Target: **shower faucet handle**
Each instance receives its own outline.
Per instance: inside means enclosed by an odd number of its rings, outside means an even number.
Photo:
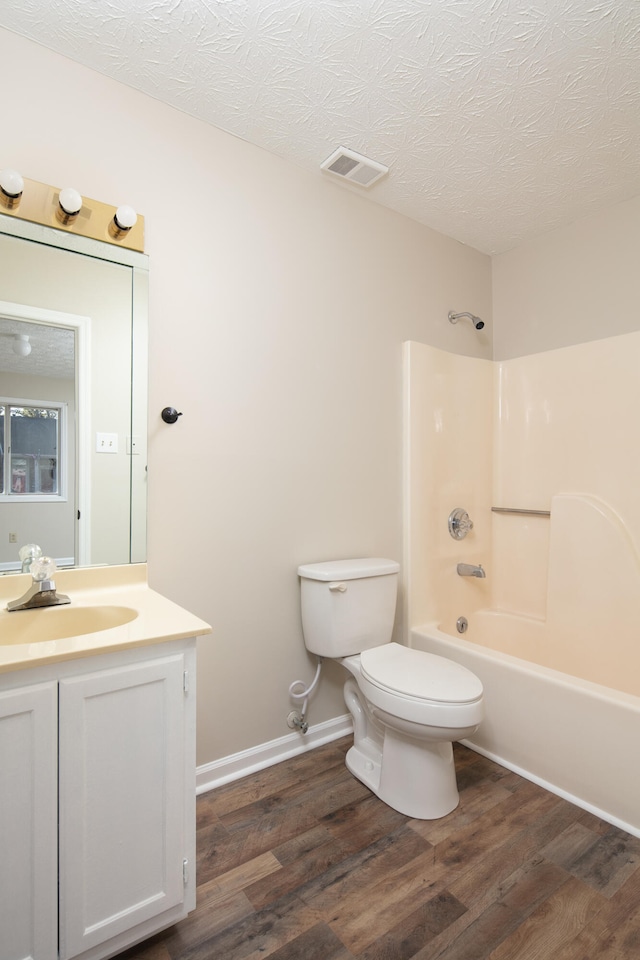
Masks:
[[[464,539],[474,526],[467,512],[462,508],[455,508],[448,517],[448,527],[451,537],[456,540],[460,540]]]

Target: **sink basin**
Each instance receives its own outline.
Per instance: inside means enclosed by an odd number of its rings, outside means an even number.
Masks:
[[[0,613],[0,645],[27,644],[56,640],[99,632],[123,625],[135,619],[138,615],[136,610],[121,606],[99,605],[97,606],[54,606],[32,610],[8,612],[5,610]]]

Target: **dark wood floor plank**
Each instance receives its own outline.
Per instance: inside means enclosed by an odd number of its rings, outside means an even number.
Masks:
[[[433,851],[428,851],[369,883],[351,885],[331,911],[322,911],[328,922],[354,954],[360,953],[400,922],[404,922],[423,904],[432,900],[445,890],[447,872],[443,865],[434,863]]]
[[[119,956],[118,960],[180,960],[189,954],[197,956],[201,944],[208,942],[222,931],[255,915],[255,910],[241,891],[221,899],[217,899],[214,905],[209,904],[206,897],[199,897],[197,909],[180,923],[136,946]]]
[[[591,848],[587,850],[571,865],[570,872],[592,886],[606,896],[610,897],[619,889],[626,880],[640,869],[640,839],[632,837],[613,825]]]
[[[200,796],[197,802],[197,910],[186,919],[121,955],[124,960],[414,960],[640,960],[640,840],[462,746],[454,748],[461,800],[458,809],[438,821],[415,821],[388,808],[348,772],[343,761],[351,739],[345,738]]]
[[[512,798],[513,794],[498,782],[485,779],[479,782],[471,784],[461,796],[460,803],[454,811],[445,817],[435,820],[410,820],[410,827],[434,845],[438,844],[452,835],[456,834],[464,827],[470,824],[499,804]]]
[[[335,771],[341,772],[344,762],[344,752],[333,744],[328,744],[296,757],[289,761],[275,765],[259,771],[241,780],[232,782],[202,795],[199,799],[199,805],[206,805],[209,811],[219,817],[232,813],[275,796],[281,797],[281,802],[286,802],[287,797],[294,798],[307,790],[310,778],[318,776],[331,777]]]
[[[337,741],[322,746],[285,762],[268,767],[240,780],[233,781],[201,795],[198,799],[199,816],[209,812],[217,816],[231,812],[275,794],[284,792],[288,789],[306,782],[319,771],[327,771],[334,767],[339,768],[344,765],[344,751]]]
[[[635,953],[630,949],[640,934],[640,875],[636,871],[619,889],[610,899],[604,898],[601,908],[591,916],[572,942],[559,950],[554,960],[581,960],[605,957],[609,960],[636,960],[640,955],[640,946]]]
[[[640,955],[640,912],[636,911],[633,915],[627,918],[621,924],[612,934],[605,944],[599,943],[597,955],[598,960],[636,960]]]
[[[255,960],[269,956],[318,924],[319,918],[315,912],[301,903],[294,895],[290,895],[260,911],[251,913],[238,922],[228,926],[219,933],[202,941],[177,955],[172,952],[172,960],[195,960]]]
[[[332,770],[321,772],[314,792],[322,795],[311,800],[308,782],[301,793],[299,785],[294,798],[281,796],[279,792],[261,800],[242,805],[239,809],[217,817],[212,825],[201,828],[198,832],[198,873],[207,881],[241,862],[252,859],[317,827],[319,816],[350,802],[368,792],[363,786],[339,769],[337,773]]]
[[[242,891],[237,891],[221,898],[216,898],[211,904],[207,897],[199,898],[196,911],[181,923],[172,928],[166,939],[166,943],[172,960],[179,960],[190,953],[198,955],[201,944],[206,943],[223,931],[254,916],[255,910]]]
[[[124,954],[120,954],[118,960],[171,960],[171,956],[168,950],[166,943],[159,943],[154,940],[149,940],[137,945],[129,950]]]
[[[283,867],[300,859],[315,849],[333,841],[333,836],[322,823],[318,825],[300,833],[294,837],[272,848],[272,853]]]
[[[283,947],[270,954],[271,960],[353,960],[353,955],[326,924],[320,922],[314,927],[310,928]]]
[[[606,832],[597,834],[580,823],[575,823],[553,842],[545,847],[542,852],[547,857],[562,865],[568,872],[589,884],[606,896],[612,896],[630,876],[640,869],[640,840],[629,835],[618,828],[610,826]]]
[[[258,909],[263,907],[275,899],[279,899],[288,893],[295,892],[317,877],[325,875],[329,870],[344,861],[347,853],[343,845],[330,837],[326,843],[315,847],[297,859],[289,862],[286,866],[282,866],[276,875],[265,876],[248,886],[245,892],[251,903]]]
[[[571,872],[572,867],[584,854],[592,849],[601,840],[601,834],[597,834],[583,824],[574,820],[569,826],[547,844],[542,847],[540,851],[541,855],[563,867],[567,871]]]
[[[504,886],[515,873],[532,860],[541,859],[540,847],[562,832],[574,820],[576,813],[575,807],[561,799],[547,795],[550,802],[536,808],[537,816],[532,815],[527,826],[510,829],[505,820],[505,831],[498,830],[493,839],[493,845],[484,851],[480,858],[471,858],[460,864],[455,876],[449,882],[449,888],[461,901],[470,906],[481,900],[487,903],[491,900],[499,898]]]
[[[447,931],[426,948],[415,955],[415,960],[488,960],[494,950],[522,924],[534,910],[567,880],[566,873],[559,867],[542,859],[525,865],[506,883],[499,899],[493,900],[485,907],[482,900],[477,901],[475,908],[464,915]]]
[[[322,818],[322,823],[330,834],[351,852],[356,852],[404,826],[407,822],[407,818],[381,802],[367,790],[366,794],[358,802],[344,806]]]
[[[273,852],[269,851],[251,860],[245,861],[233,868],[204,884],[198,884],[198,899],[206,897],[208,907],[215,907],[216,898],[223,899],[236,892],[243,891],[268,877],[274,884],[274,874],[280,874],[283,868]]]
[[[423,904],[370,944],[357,956],[357,960],[411,960],[415,954],[451,925],[456,920],[466,912],[466,908],[447,891],[443,890]]]
[[[349,804],[371,795],[368,789],[341,766],[324,771],[320,770],[314,778],[314,789],[310,791],[308,781],[296,784],[286,790],[279,791],[266,797],[219,816],[220,823],[231,833],[248,829],[262,832],[279,831],[292,836],[298,832],[296,823],[305,824],[305,829],[327,815]],[[284,823],[288,824],[289,830],[281,830]]]
[[[490,954],[490,960],[546,960],[551,957],[555,957],[563,946],[573,941],[592,914],[600,909],[602,901],[602,895],[574,877],[570,877],[557,891],[547,898],[538,907],[499,947]]]
[[[482,860],[489,852],[503,845],[507,833],[513,836],[525,829],[553,808],[558,802],[557,798],[545,792],[534,784],[529,783],[525,788],[492,807],[482,815],[452,835],[436,845],[436,859],[452,867],[459,864],[465,870],[472,861]]]
[[[375,842],[366,848],[350,855],[319,877],[311,879],[298,890],[298,897],[322,913],[323,918],[331,919],[336,910],[351,897],[362,899],[364,891],[399,868],[426,853],[428,860],[432,861],[432,849],[430,845],[405,826],[398,831]]]
[[[514,788],[522,782],[521,778],[514,776],[506,768],[500,767],[488,758],[462,747],[456,743],[454,751],[458,788],[461,793],[465,792],[475,784],[488,781],[499,783],[505,782]]]

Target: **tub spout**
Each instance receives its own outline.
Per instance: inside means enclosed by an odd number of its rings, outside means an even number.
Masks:
[[[476,565],[464,563],[457,563],[457,571],[458,575],[480,578],[485,578],[486,574],[481,564]]]

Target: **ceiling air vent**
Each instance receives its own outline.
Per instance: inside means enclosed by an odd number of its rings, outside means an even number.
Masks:
[[[381,164],[344,147],[339,147],[333,154],[320,165],[322,169],[342,179],[367,188],[371,186],[388,172],[388,167]]]

